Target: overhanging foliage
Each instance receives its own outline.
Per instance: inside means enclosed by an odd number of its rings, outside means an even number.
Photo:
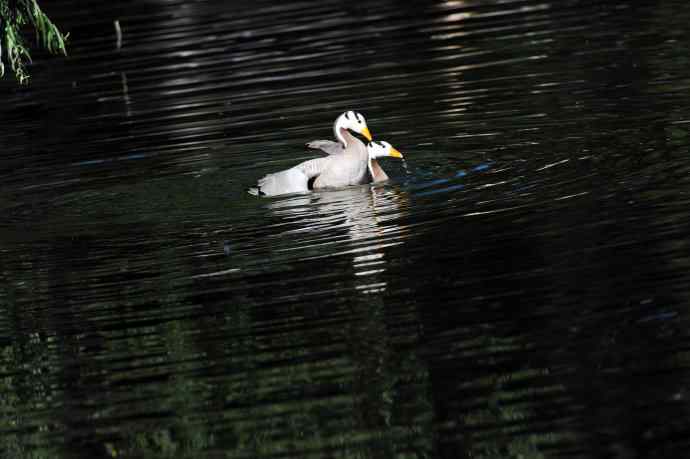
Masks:
[[[35,30],[37,43],[55,54],[66,54],[65,43],[67,36],[63,35],[39,7],[37,0],[0,0],[0,77],[4,76],[6,64],[10,67],[16,78],[22,84],[28,83],[29,75],[26,70],[26,64],[32,60],[23,33],[27,24]]]

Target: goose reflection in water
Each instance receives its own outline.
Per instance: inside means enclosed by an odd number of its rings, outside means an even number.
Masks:
[[[351,263],[355,278],[355,288],[363,293],[385,292],[386,281],[378,277],[386,271],[386,259],[385,248],[403,244],[407,234],[407,228],[396,223],[406,212],[408,205],[408,195],[393,188],[370,186],[361,186],[297,196],[269,203],[266,207],[288,224],[297,222],[281,234],[286,235],[307,234],[291,245],[278,250],[282,252],[301,252],[299,260],[305,260],[338,257],[348,254],[352,255]]]
[[[328,330],[328,342],[338,343],[338,369],[343,376],[339,382],[349,400],[339,417],[349,420],[356,432],[377,432],[377,439],[370,456],[394,457],[403,445],[414,444],[416,449],[429,454],[433,449],[432,436],[428,435],[432,428],[429,372],[425,362],[414,353],[403,351],[396,343],[400,342],[400,328],[390,326],[392,316],[402,312],[394,299],[397,274],[391,265],[399,254],[396,247],[405,244],[409,234],[409,227],[400,223],[409,211],[408,193],[395,188],[368,185],[326,192],[316,192],[269,203],[267,207],[288,228],[278,237],[291,240],[290,245],[278,250],[295,254],[320,274],[318,283],[302,297],[306,304],[303,314],[315,314]],[[302,338],[322,347],[323,330],[301,329]],[[398,392],[392,389],[402,381],[415,381],[415,390]],[[418,329],[404,328],[404,342],[419,340]],[[412,318],[418,314],[413,302],[403,313]],[[311,332],[309,339],[303,336]]]

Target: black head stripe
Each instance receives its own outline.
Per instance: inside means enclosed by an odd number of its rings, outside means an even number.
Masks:
[[[346,112],[345,115],[345,119],[346,117],[349,121],[349,118],[350,112]]]

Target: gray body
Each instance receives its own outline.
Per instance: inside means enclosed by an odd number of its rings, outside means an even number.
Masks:
[[[330,154],[327,158],[320,158],[326,160],[325,165],[321,170],[314,182],[314,189],[341,187],[366,183],[369,181],[367,169],[368,161],[368,152],[365,145],[358,139],[350,134],[347,130],[343,130],[342,134],[347,143],[347,147],[343,148],[341,146],[341,151]]]
[[[341,133],[347,142],[347,147],[343,148],[340,144],[328,141],[315,141],[319,142],[329,142],[331,146],[328,157],[319,158],[303,162],[292,168],[265,176],[258,181],[258,186],[249,190],[250,194],[271,196],[292,193],[307,192],[310,179],[315,178],[313,185],[314,189],[334,188],[367,183],[371,180],[368,171],[368,153],[365,145],[358,139],[343,129]]]
[[[341,143],[328,140],[316,140],[306,144],[307,147],[320,150],[330,155],[341,154],[344,150],[344,149]],[[376,183],[389,180],[388,176],[380,165],[377,159],[371,158],[369,166],[369,171],[370,181]]]

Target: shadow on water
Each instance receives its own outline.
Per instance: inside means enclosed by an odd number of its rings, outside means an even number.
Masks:
[[[683,3],[491,1],[432,1],[409,5],[391,1],[282,3],[141,1],[54,2],[44,8],[72,37],[68,59],[37,57],[28,89],[2,80],[0,199],[0,456],[13,458],[176,457],[381,457],[420,458],[683,457],[688,448],[688,176],[688,7]],[[309,140],[330,137],[332,120],[344,109],[362,110],[376,138],[387,140],[403,151],[408,163],[385,162],[391,183],[259,200],[243,192],[259,177],[315,156],[301,147]],[[122,47],[117,50],[114,20],[122,26]]]

